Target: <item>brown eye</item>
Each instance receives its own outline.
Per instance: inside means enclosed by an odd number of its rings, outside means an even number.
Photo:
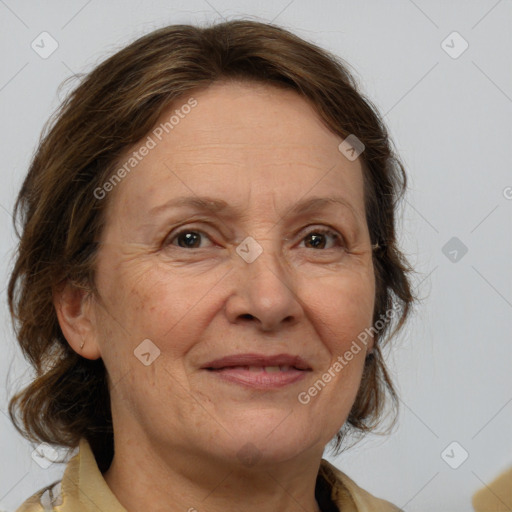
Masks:
[[[192,249],[201,248],[200,246],[202,237],[208,238],[206,234],[201,231],[186,230],[182,230],[169,239],[168,245],[179,246],[177,247]],[[178,243],[173,243],[176,241]]]
[[[334,243],[341,247],[343,247],[342,239],[338,234],[330,230],[326,229],[316,229],[309,232],[303,239],[307,243],[306,248],[321,249],[330,249],[333,247],[326,247],[329,239],[332,239]]]

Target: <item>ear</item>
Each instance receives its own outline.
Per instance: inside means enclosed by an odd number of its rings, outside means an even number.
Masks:
[[[83,357],[93,360],[101,357],[101,353],[99,347],[96,334],[97,330],[96,320],[94,315],[93,298],[90,292],[74,285],[67,281],[54,290],[53,295],[53,301],[60,326],[64,336],[73,350]]]

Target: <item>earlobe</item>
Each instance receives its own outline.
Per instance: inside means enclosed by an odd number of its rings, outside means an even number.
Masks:
[[[91,360],[101,358],[101,353],[97,342],[96,329],[96,323],[92,303],[93,299],[89,292],[81,288],[74,286],[70,281],[62,284],[54,290],[53,297],[54,305],[61,330],[68,343],[73,350],[83,357]]]

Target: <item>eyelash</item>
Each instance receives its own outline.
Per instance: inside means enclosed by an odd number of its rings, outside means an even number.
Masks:
[[[301,242],[305,240],[309,236],[313,234],[324,235],[330,235],[337,244],[339,248],[344,249],[345,247],[344,240],[342,236],[337,232],[327,228],[314,228],[309,231],[302,237]],[[192,248],[181,247],[172,243],[175,240],[181,235],[188,233],[195,233],[203,235],[209,238],[208,234],[201,230],[196,229],[192,228],[183,229],[172,236],[172,238],[168,238],[165,244],[167,246],[173,246],[178,248],[188,250],[199,249],[201,248],[190,247]],[[324,251],[334,249],[332,248],[327,249],[323,249]]]

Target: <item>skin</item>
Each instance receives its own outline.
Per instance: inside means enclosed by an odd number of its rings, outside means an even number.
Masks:
[[[96,281],[98,297],[67,286],[54,297],[60,324],[69,344],[86,359],[103,358],[109,375],[116,454],[104,480],[129,512],[148,510],[273,511],[319,510],[313,494],[323,450],[345,422],[358,391],[369,343],[306,405],[296,399],[324,374],[372,321],[375,291],[371,244],[364,211],[363,178],[361,160],[349,161],[337,148],[342,139],[327,129],[311,106],[295,92],[260,84],[222,82],[187,96],[162,115],[164,121],[192,95],[198,103],[108,196],[107,221],[98,255]],[[313,368],[301,381],[282,388],[262,391],[223,381],[200,367],[212,359],[246,352],[301,355]],[[206,195],[223,200],[240,211],[223,217],[190,209],[149,210],[177,197]],[[305,214],[289,214],[296,202],[313,197],[342,197],[347,205],[336,204]],[[253,263],[246,263],[235,250],[248,235],[254,238],[264,251]],[[147,338],[161,351],[159,357],[146,367],[133,352]],[[196,236],[190,249],[175,235],[184,229]],[[327,235],[310,236],[321,228],[329,228],[343,240]],[[256,456],[253,465],[242,454],[248,451]]]

